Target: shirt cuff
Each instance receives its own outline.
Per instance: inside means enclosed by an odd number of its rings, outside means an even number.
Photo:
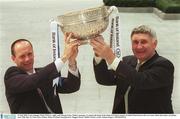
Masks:
[[[70,69],[69,67],[69,72],[71,73],[75,76],[79,78],[79,74],[78,69],[77,67],[75,71]]]
[[[116,57],[112,63],[113,64],[109,65],[108,64],[107,62],[108,68],[109,69],[113,69],[115,72],[119,64],[120,60],[120,59]]]
[[[101,62],[102,58],[100,57],[94,56],[95,61],[95,65],[99,64]]]
[[[60,72],[62,68],[65,64],[61,59],[62,58],[59,58],[54,61],[57,71]]]

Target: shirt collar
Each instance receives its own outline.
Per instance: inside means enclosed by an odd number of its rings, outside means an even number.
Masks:
[[[147,60],[144,61],[140,63],[139,58],[137,61],[137,64],[143,65]]]
[[[33,74],[34,72],[35,74],[35,69],[33,67],[33,72],[27,71],[26,73],[29,75]]]

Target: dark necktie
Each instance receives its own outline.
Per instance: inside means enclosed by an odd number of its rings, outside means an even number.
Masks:
[[[37,88],[38,93],[43,100],[46,107],[49,113],[53,113],[53,112],[47,104],[42,92],[40,88]]]

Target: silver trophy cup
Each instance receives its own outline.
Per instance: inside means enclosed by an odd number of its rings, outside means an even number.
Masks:
[[[79,11],[78,11],[67,13],[63,15],[58,16],[58,21],[60,25],[60,27],[63,33],[70,32],[72,32],[74,37],[79,39],[81,40],[81,44],[85,44],[88,43],[89,39],[91,39],[95,37],[105,31],[109,23],[109,16],[112,12],[113,11],[113,7],[108,8],[105,6],[99,6],[101,7],[92,8]]]

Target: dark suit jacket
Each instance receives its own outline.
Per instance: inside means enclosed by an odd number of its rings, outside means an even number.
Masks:
[[[127,90],[128,86],[132,86],[131,87],[128,97],[128,109],[129,113],[173,113],[171,98],[172,90],[173,89],[174,67],[172,63],[168,60],[160,56],[156,53],[152,58],[147,61],[140,67],[138,73],[135,69],[135,68],[137,64],[137,59],[133,56],[128,56],[123,58],[123,61],[120,62],[116,70],[117,71],[108,70],[107,67],[106,62],[103,60],[98,64],[96,66],[94,61],[94,66],[95,76],[98,83],[104,85],[117,85],[116,89],[114,101],[113,112],[111,113],[125,113],[124,95]]]
[[[6,72],[5,75],[4,79],[6,92],[6,97],[10,107],[11,113],[48,113],[47,109],[43,100],[40,96],[36,88],[40,88],[43,94],[47,104],[51,109],[54,113],[63,113],[61,105],[59,95],[55,96],[54,94],[53,81],[54,78],[60,77],[60,73],[57,70],[54,63],[52,63],[40,69],[36,69],[36,73],[29,75],[25,72],[19,68],[14,66],[9,68]],[[79,90],[80,86],[80,78],[78,78],[73,75],[69,72],[67,78],[62,78],[63,81],[62,86],[58,85],[56,92],[65,93],[71,93],[76,91]]]

